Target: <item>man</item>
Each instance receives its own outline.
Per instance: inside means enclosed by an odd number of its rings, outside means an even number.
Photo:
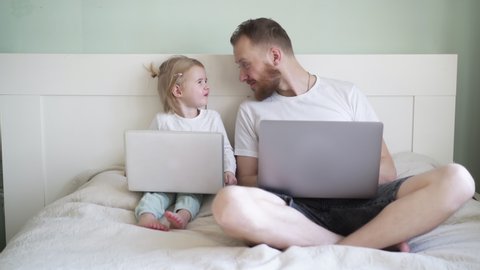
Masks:
[[[259,121],[266,119],[287,120],[379,121],[365,97],[356,87],[349,83],[321,78],[308,72],[296,60],[289,37],[283,28],[273,20],[261,18],[242,23],[233,34],[230,41],[233,47],[235,60],[240,70],[240,80],[249,84],[255,95],[256,100],[248,100],[240,106],[236,122],[235,153],[237,157],[237,178],[240,186],[225,187],[217,195],[212,206],[214,218],[227,234],[254,244],[265,243],[275,248],[284,249],[293,245],[302,246],[337,244],[368,247],[381,249],[395,246],[402,251],[409,251],[406,240],[435,228],[464,204],[474,194],[474,182],[467,170],[459,164],[450,164],[422,174],[403,179],[396,180],[396,170],[386,144],[382,144],[379,184],[379,191],[376,197],[359,203],[348,200],[332,200],[292,198],[283,194],[275,194],[256,188],[258,143],[257,132]]]

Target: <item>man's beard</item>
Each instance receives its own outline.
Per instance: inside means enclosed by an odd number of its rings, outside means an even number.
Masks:
[[[256,90],[251,89],[254,91],[255,97],[259,102],[271,96],[275,92],[277,91],[279,86],[280,82],[281,73],[276,69],[271,66],[267,65],[264,70],[263,74],[256,82]]]

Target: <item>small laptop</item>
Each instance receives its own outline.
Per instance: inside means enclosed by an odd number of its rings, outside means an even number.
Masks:
[[[300,198],[369,198],[375,195],[378,187],[379,171],[383,132],[383,124],[379,122],[346,122],[324,121],[295,121],[265,120],[260,122],[259,133],[258,176],[258,186],[269,191],[281,193]]]
[[[130,191],[155,192],[172,192],[214,194],[223,187],[223,135],[219,133],[197,132],[161,131],[155,130],[130,130],[125,133],[125,164],[128,187]]]

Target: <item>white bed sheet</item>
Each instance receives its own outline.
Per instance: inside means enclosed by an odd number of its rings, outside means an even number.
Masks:
[[[133,210],[141,196],[140,193],[128,192],[122,169],[116,168],[94,173],[87,173],[77,179],[78,183],[87,181],[73,193],[49,205],[28,222],[24,228],[10,241],[5,249],[0,255],[0,269],[205,269],[310,269],[314,268],[331,269],[480,269],[480,202],[470,200],[462,209],[440,226],[432,231],[409,241],[413,253],[390,252],[365,248],[332,245],[303,248],[294,247],[281,251],[262,245],[247,247],[242,242],[226,236],[215,223],[210,211],[211,197],[206,200],[198,217],[188,225],[187,230],[177,230],[166,232],[152,230],[136,226]],[[400,175],[411,175],[431,168],[437,164],[427,157],[409,153],[393,155]]]

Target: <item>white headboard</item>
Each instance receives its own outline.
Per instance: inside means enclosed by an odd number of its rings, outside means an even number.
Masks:
[[[125,130],[146,128],[160,105],[156,90],[156,80],[150,78],[144,67],[152,62],[157,65],[171,55],[144,54],[140,55],[124,54],[0,54],[0,130],[2,146],[5,200],[6,229],[7,239],[11,238],[31,216],[45,205],[72,191],[74,178],[86,171],[123,163],[123,134]],[[443,163],[452,161],[457,64],[457,55],[298,55],[299,60],[311,73],[354,82],[366,93],[384,124],[384,136],[391,152],[412,151],[430,156]],[[251,93],[249,89],[238,81],[238,70],[231,55],[190,55],[205,63],[211,89],[209,108],[216,109],[221,113],[232,143],[237,106]]]

